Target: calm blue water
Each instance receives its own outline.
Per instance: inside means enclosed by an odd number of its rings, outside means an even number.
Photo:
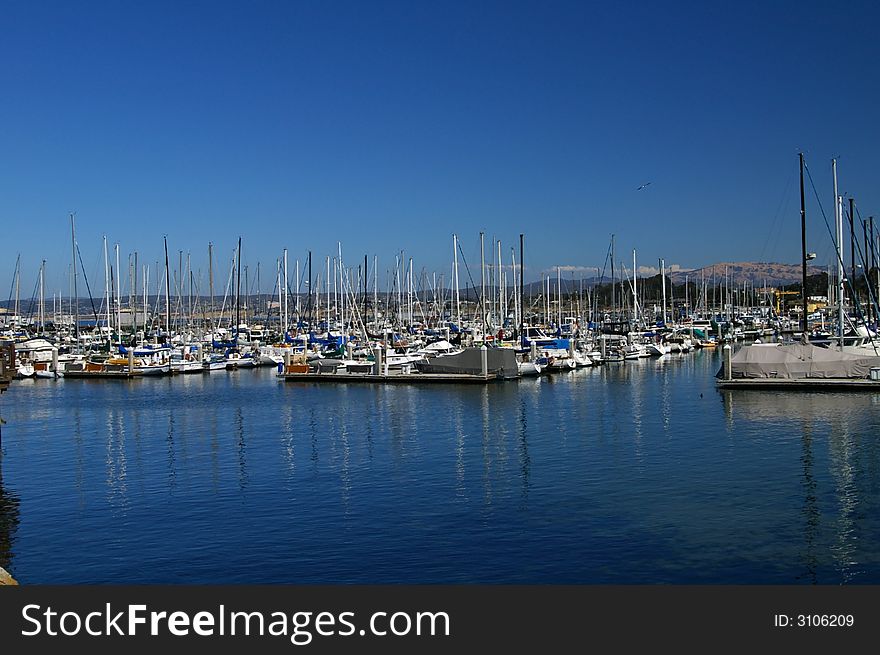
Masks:
[[[133,381],[39,380],[15,382],[0,400],[4,420],[0,485],[0,564],[24,583],[880,583],[880,394],[805,394],[715,390],[716,353],[698,352],[487,386],[352,386],[282,382],[271,369]]]

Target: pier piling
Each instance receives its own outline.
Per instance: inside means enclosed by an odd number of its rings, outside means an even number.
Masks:
[[[373,348],[374,364],[373,369],[375,375],[380,375],[382,372],[383,349],[380,347]]]
[[[723,357],[723,375],[725,380],[732,380],[732,374],[731,353],[732,349],[730,344],[725,344],[722,349]]]

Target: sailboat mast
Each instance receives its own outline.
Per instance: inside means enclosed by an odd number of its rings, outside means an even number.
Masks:
[[[236,302],[236,321],[234,333],[237,339],[240,322],[240,302],[241,280],[241,238],[239,236],[236,260],[237,270]]]
[[[503,288],[503,283],[502,248],[501,239],[497,241],[498,268],[497,269],[497,282],[498,288],[497,299],[499,319],[498,319],[501,326],[503,326],[504,321],[503,310],[503,297],[504,293]]]
[[[520,330],[519,337],[521,346],[523,344],[524,332],[523,328],[524,322],[523,300],[524,284],[523,280],[524,264],[523,254],[524,244],[524,236],[521,232],[520,237],[520,252],[519,275],[519,326]]]
[[[665,259],[660,259],[661,276],[662,290],[662,320],[665,328],[667,321],[667,307],[666,290],[665,267]]]
[[[375,328],[378,332],[379,326],[379,315],[378,292],[378,255],[374,255],[374,265],[373,269],[374,287],[374,318]]]
[[[863,254],[864,267],[866,283],[867,303],[866,321],[870,322],[872,314],[872,295],[871,291],[870,278],[869,274],[871,269],[870,252],[868,239],[867,224],[867,220],[861,220],[863,231],[863,241],[864,247]]]
[[[610,256],[611,272],[611,293],[612,323],[614,320],[614,315],[616,311],[616,288],[615,290],[616,283],[614,259],[614,233],[611,236],[611,252]]]
[[[461,310],[460,299],[459,282],[458,259],[458,254],[457,235],[453,234],[453,251],[454,256],[453,261],[453,282],[455,295],[456,309],[456,315],[457,325],[461,328]]]
[[[112,344],[111,314],[110,275],[109,261],[106,236],[103,236],[103,243],[105,270],[105,297],[106,307],[108,348],[110,348]]]
[[[326,297],[327,302],[326,307],[326,319],[328,336],[330,331],[330,326],[331,290],[330,280],[331,276],[331,259],[329,255],[326,258],[326,279],[325,283]],[[334,277],[334,284],[335,282],[335,275]]]
[[[288,251],[285,247],[283,251],[283,305],[284,315],[282,329],[282,334],[286,335],[289,324],[289,312],[288,289]]]
[[[75,213],[70,213],[72,244],[72,265],[73,295],[72,304],[74,307],[74,335],[78,346],[79,340],[79,324],[78,301],[77,278],[76,255],[75,222]]]
[[[872,215],[869,219],[869,230],[871,250],[871,269],[875,271],[876,276],[874,297],[876,303],[880,303],[880,298],[877,297],[880,295],[880,267],[877,266],[877,261],[876,257],[878,241],[874,231],[874,219]],[[874,306],[874,312],[873,316],[875,323],[880,319],[880,313],[877,306]],[[869,279],[868,284],[871,284]]]
[[[803,153],[799,153],[800,202],[801,233],[802,249],[802,317],[801,328],[804,341],[808,339],[807,322],[808,308],[807,281],[807,258],[806,235],[805,206],[804,177],[804,158]]]
[[[42,335],[45,331],[44,308],[44,278],[45,260],[42,260],[40,270],[39,280],[40,296],[39,312],[40,332]]]
[[[853,304],[855,308],[860,306],[856,284],[858,279],[856,270],[855,247],[855,240],[854,217],[855,211],[854,198],[849,197],[849,216],[850,238],[850,260],[851,266],[850,275],[853,297]]]
[[[483,327],[483,332],[484,338],[487,331],[487,325],[486,323],[487,319],[485,309],[485,266],[484,243],[484,233],[480,231],[481,270],[481,290],[480,301],[481,323]]]
[[[638,309],[637,286],[636,252],[633,248],[633,282],[632,286],[633,296],[633,311],[634,323],[637,324],[638,322]]]
[[[561,270],[559,266],[557,266],[557,291],[556,295],[557,305],[557,328],[561,329],[562,323],[562,307],[561,284]]]
[[[295,264],[295,281],[294,308],[297,318],[297,322],[299,322],[301,317],[300,292],[301,287],[300,268],[300,263],[297,257]]]
[[[213,313],[214,307],[214,291],[213,268],[213,246],[212,242],[209,242],[208,250],[209,260],[209,284],[210,304],[210,308]]]
[[[279,326],[282,331],[282,341],[286,333],[286,329],[284,326],[284,319],[282,313],[283,304],[282,299],[282,266],[281,259],[276,259],[276,285],[278,292],[279,323]],[[267,317],[269,313],[267,310]]]
[[[135,250],[132,262],[130,255],[129,301],[129,305],[133,321],[133,335],[136,337],[138,331],[137,310],[137,303],[135,302],[137,297],[137,284],[138,262],[138,254]]]
[[[121,313],[121,274],[119,254],[119,245],[117,242],[115,245],[116,271],[116,298],[117,330],[117,334],[120,345],[122,338]]]
[[[192,331],[194,322],[193,307],[193,273],[191,267],[191,256],[189,252],[187,254],[187,277],[189,282],[188,303],[188,326],[190,331]]]
[[[165,326],[166,338],[170,340],[170,287],[169,264],[167,241],[167,237],[163,237],[165,258],[165,283],[166,307]]]
[[[514,247],[511,247],[511,260],[512,288],[513,292],[514,328],[515,333],[518,334],[519,332],[521,318],[520,318],[519,289],[517,279],[517,267]]]
[[[345,287],[345,271],[342,257],[341,242],[337,241],[337,246],[338,250],[337,255],[338,261],[337,266],[339,270],[339,298],[338,303],[340,304],[339,311],[342,329],[343,339],[345,341],[345,334],[346,316],[345,312],[346,308]]]
[[[844,274],[842,240],[843,242],[842,207],[842,199],[838,194],[837,165],[836,159],[832,159],[833,188],[834,192],[835,208],[835,215],[837,238],[836,248],[837,252],[838,292],[839,311],[838,312],[838,329],[839,349],[843,351],[844,313]]]
[[[149,310],[148,301],[148,283],[149,265],[144,265],[143,288],[143,296],[144,318],[144,338],[146,338],[147,332],[148,310]]]
[[[309,324],[310,330],[312,327],[312,256],[311,251],[308,251],[308,295],[307,306],[309,314]]]

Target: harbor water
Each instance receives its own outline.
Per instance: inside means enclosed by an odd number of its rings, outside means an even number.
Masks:
[[[880,584],[880,393],[717,391],[714,380],[721,353],[705,351],[607,365],[565,373],[486,385],[353,385],[281,381],[272,368],[130,380],[25,380],[15,382],[0,400],[3,419],[0,472],[0,564],[23,584],[112,583],[563,583]]]

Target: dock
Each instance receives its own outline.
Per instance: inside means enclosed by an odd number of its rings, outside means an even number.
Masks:
[[[5,341],[0,344],[0,393],[4,392],[9,386],[16,372],[15,361],[16,361],[14,343],[11,341]]]
[[[133,379],[145,377],[141,374],[130,372],[126,370],[120,371],[72,371],[65,371],[64,378],[103,379]]]
[[[872,391],[880,394],[880,381],[868,379],[833,378],[801,378],[797,379],[783,378],[737,378],[733,379],[716,379],[717,388],[728,389],[734,389],[796,390],[801,391],[807,390],[826,391]]]
[[[357,383],[451,383],[484,384],[505,380],[506,379],[495,374],[482,375],[466,374],[444,374],[410,373],[391,370],[386,374],[360,373],[334,373],[330,372],[318,373],[314,372],[304,373],[282,373],[277,376],[287,381],[314,382]]]

